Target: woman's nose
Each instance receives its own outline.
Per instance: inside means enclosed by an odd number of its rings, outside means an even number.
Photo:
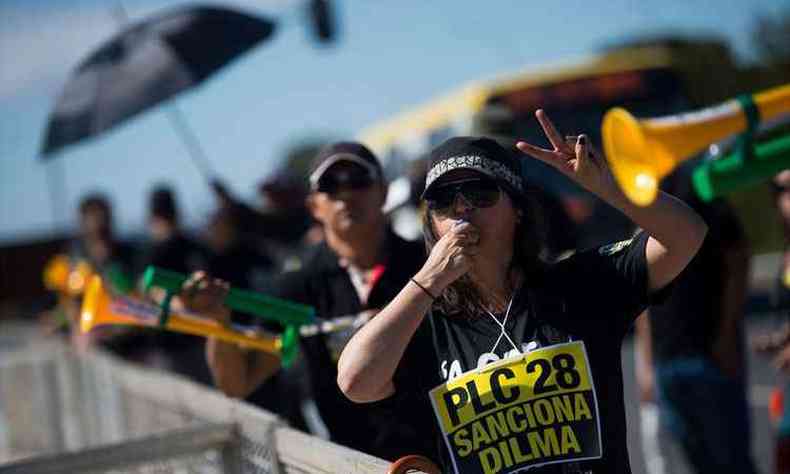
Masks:
[[[460,215],[465,214],[472,210],[474,208],[466,200],[461,193],[457,193],[454,198],[452,209],[456,215]]]

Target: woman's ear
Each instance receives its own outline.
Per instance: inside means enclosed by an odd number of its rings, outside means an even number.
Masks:
[[[311,215],[316,221],[320,221],[317,214],[317,204],[315,201],[315,196],[312,194],[308,194],[305,198],[305,206]]]

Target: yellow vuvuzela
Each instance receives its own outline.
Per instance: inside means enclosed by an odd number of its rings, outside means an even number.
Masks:
[[[90,264],[84,260],[72,260],[68,255],[62,254],[57,254],[50,259],[44,267],[43,276],[43,281],[46,288],[67,296],[78,296],[82,294],[88,281],[95,274]]]
[[[81,331],[85,333],[98,326],[109,325],[126,325],[159,328],[161,309],[152,303],[125,296],[114,296],[105,291],[101,277],[95,276],[88,282],[83,301],[80,322]],[[238,326],[226,326],[212,320],[184,313],[173,312],[167,319],[164,329],[182,333],[205,337],[209,336],[247,348],[265,351],[280,356],[282,344],[280,337],[264,334],[251,335],[244,333],[249,329]]]
[[[638,120],[622,108],[613,108],[605,115],[602,126],[602,135],[605,153],[613,173],[623,191],[632,202],[643,206],[652,203],[655,198],[660,180],[672,171],[678,163],[692,157],[713,143],[729,136],[746,130],[750,122],[741,99],[733,99],[719,105],[688,113],[657,118]],[[790,111],[790,84],[763,91],[751,96],[760,120],[765,121]]]

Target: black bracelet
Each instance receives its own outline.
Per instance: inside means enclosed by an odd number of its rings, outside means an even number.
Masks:
[[[422,285],[419,283],[413,278],[409,279],[433,300],[437,299],[436,298],[433,294]]]

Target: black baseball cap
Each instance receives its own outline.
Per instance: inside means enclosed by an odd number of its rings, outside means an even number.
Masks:
[[[311,190],[315,190],[320,179],[329,168],[335,164],[343,161],[355,163],[366,169],[370,174],[374,181],[381,182],[383,174],[381,165],[375,155],[366,147],[360,143],[354,142],[338,142],[326,146],[319,151],[311,164],[308,179]]]
[[[467,169],[479,172],[493,179],[514,198],[521,198],[525,190],[525,184],[521,174],[520,158],[516,155],[515,142],[510,150],[492,138],[484,137],[462,137],[449,138],[430,153],[428,171],[425,184],[425,190],[422,195],[423,199],[429,198],[432,190],[436,188],[435,184],[440,177],[451,171],[458,169]]]

